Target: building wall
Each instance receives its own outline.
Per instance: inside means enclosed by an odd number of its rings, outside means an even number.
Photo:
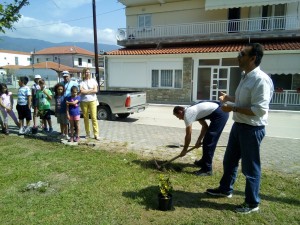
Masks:
[[[16,54],[12,53],[0,52],[0,66],[12,65],[16,65],[16,61],[15,59],[17,56],[18,60],[18,65],[25,66],[31,65],[30,64],[30,54],[27,55],[23,54]]]
[[[234,60],[236,57],[237,53],[233,52],[229,53],[207,53],[187,55],[149,56],[150,55],[140,56],[121,56],[109,58],[107,60],[106,81],[107,79],[107,90],[130,90],[147,91],[147,101],[153,103],[188,103],[197,100],[197,91],[198,86],[199,60],[210,59],[215,59],[219,60],[219,65],[214,65],[214,68],[224,68],[223,61],[220,59],[228,58]],[[269,74],[282,74],[299,74],[297,75],[293,75],[293,89],[300,87],[299,83],[300,75],[299,77],[300,65],[297,61],[300,57],[300,53],[297,54],[293,53],[278,54],[281,52],[274,53],[266,52],[261,65],[262,70]],[[177,69],[182,69],[183,73],[183,87],[179,89],[173,88],[151,88],[151,69],[168,69],[170,68]],[[229,93],[234,94],[237,85],[238,85],[240,77],[240,73],[237,73],[237,62],[233,62],[229,65],[225,65],[226,68],[230,69],[230,76]],[[212,66],[203,66],[207,68]]]
[[[93,67],[93,58],[92,56],[88,56],[76,54],[68,54],[62,55],[64,54],[55,55],[57,54],[49,55],[42,55],[38,54],[40,55],[33,55],[34,61],[34,63],[50,61],[58,63],[71,67],[79,67],[83,68],[88,67],[90,68]],[[82,64],[83,65],[79,66],[79,58],[83,59],[82,60]],[[88,63],[88,59],[90,59],[91,63]]]
[[[126,18],[127,28],[134,28],[138,27],[138,15],[148,14],[152,15],[152,26],[165,25],[175,24],[190,23],[203,22],[207,21],[228,20],[228,9],[209,10],[205,10],[205,0],[191,0],[189,1],[181,1],[169,3],[161,4],[149,5],[126,8]],[[257,17],[261,17],[262,11],[262,7],[261,6],[257,7],[246,7],[241,9],[241,19]],[[298,16],[299,20],[300,10],[299,3],[287,3],[286,16]]]
[[[161,58],[153,57],[150,59],[146,59],[149,57],[142,57],[145,59],[131,59],[131,63],[127,62],[129,59],[108,59],[108,67],[106,76],[107,82],[107,90],[124,90],[147,91],[147,102],[158,103],[190,103],[191,99],[192,81],[193,61],[191,57],[175,59],[171,57],[167,58]],[[183,84],[182,88],[151,88],[151,69],[182,69]]]

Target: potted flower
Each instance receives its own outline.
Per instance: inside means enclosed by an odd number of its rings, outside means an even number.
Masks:
[[[160,174],[159,181],[159,186],[160,192],[158,195],[158,206],[159,210],[165,211],[170,210],[173,208],[172,196],[171,192],[172,194],[173,187],[169,177],[162,174]]]
[[[278,87],[274,90],[277,92],[283,92],[283,88],[279,87]]]

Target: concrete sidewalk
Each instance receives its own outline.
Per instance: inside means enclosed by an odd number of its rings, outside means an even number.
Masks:
[[[81,140],[78,144],[87,144],[93,146],[98,149],[105,149],[109,151],[129,152],[133,152],[148,158],[155,158],[163,160],[167,160],[172,158],[180,153],[182,148],[171,146],[182,145],[185,133],[185,128],[139,124],[122,121],[99,121],[100,133],[101,142],[99,142],[92,139],[86,140],[84,128],[83,119],[80,120],[80,132]],[[265,137],[262,144],[261,155],[262,167],[287,173],[300,174],[300,165],[299,161],[300,157],[300,153],[299,149],[300,143],[300,139],[295,139],[272,137]],[[221,167],[223,157],[227,143],[229,132],[223,132],[220,139],[215,155],[214,162],[215,165],[219,164]],[[189,153],[184,158],[180,158],[175,162],[193,163],[195,159],[200,159],[202,149],[198,149]],[[60,130],[55,117],[52,118],[54,131],[50,137],[55,139],[58,135]],[[192,145],[196,142],[199,132],[193,132],[192,137]],[[11,135],[17,135],[17,128],[11,124]],[[38,136],[48,136],[43,134],[39,131]]]

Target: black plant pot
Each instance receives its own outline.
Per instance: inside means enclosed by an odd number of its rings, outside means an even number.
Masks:
[[[170,193],[166,199],[162,194],[158,194],[158,209],[162,211],[166,211],[171,210],[173,209],[173,205],[172,196]]]

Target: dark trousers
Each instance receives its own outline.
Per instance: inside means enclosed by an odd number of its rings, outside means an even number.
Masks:
[[[224,156],[223,165],[224,169],[224,173],[220,182],[220,188],[222,191],[230,193],[233,192],[233,186],[235,182],[237,176],[239,161],[241,159],[242,168],[242,172],[246,178],[245,197],[245,202],[249,204],[256,205],[260,203],[259,191],[260,187],[261,168],[260,155],[260,146],[263,139],[265,135],[265,126],[252,126],[245,124],[235,122],[232,127],[230,134],[226,151]]]
[[[212,170],[212,162],[215,150],[219,139],[224,128],[229,117],[229,113],[223,112],[219,106],[212,114],[202,119],[210,119],[210,124],[206,133],[203,140],[203,154],[201,159],[202,169],[207,170]]]

